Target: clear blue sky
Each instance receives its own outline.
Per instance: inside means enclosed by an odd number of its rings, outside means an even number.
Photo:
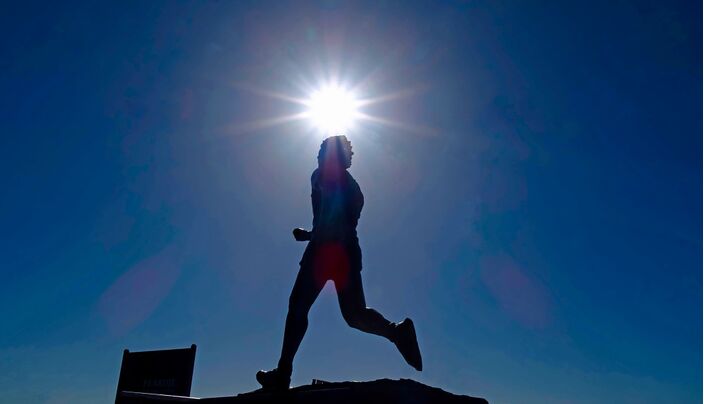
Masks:
[[[458,393],[482,396],[496,403],[592,403],[701,402],[702,384],[702,11],[700,2],[613,1],[581,2],[454,1],[417,3],[388,1],[349,5],[334,1],[287,4],[252,2],[139,2],[5,5],[0,16],[0,275],[0,402],[59,403],[105,403],[113,399],[123,349],[142,350],[198,345],[193,393],[202,397],[254,390],[254,371],[276,365],[288,297],[304,245],[291,239],[291,228],[310,225],[309,180],[321,138],[300,121],[265,127],[254,122],[296,112],[296,105],[262,95],[263,90],[302,97],[300,82],[314,83],[335,72],[368,97],[404,93],[367,110],[396,124],[370,124],[349,133],[356,152],[351,170],[367,198],[358,229],[364,256],[363,277],[368,303],[393,320],[414,317],[425,361],[423,373],[414,372],[387,341],[348,328],[340,315],[333,289],[328,285],[311,312],[311,325],[298,357],[293,381],[410,378]]]

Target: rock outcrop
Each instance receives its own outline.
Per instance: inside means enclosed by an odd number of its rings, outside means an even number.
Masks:
[[[374,381],[360,382],[325,382],[315,381],[310,385],[299,386],[283,392],[267,392],[259,390],[230,397],[222,397],[204,398],[169,396],[145,393],[136,393],[124,392],[125,403],[135,404],[150,403],[185,403],[196,402],[202,404],[372,404],[376,403],[393,404],[488,404],[487,400],[480,398],[453,394],[438,388],[431,387],[415,381],[406,379],[396,380],[383,379]]]

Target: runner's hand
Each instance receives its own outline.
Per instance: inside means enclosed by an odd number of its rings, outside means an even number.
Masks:
[[[311,232],[308,231],[301,228],[295,228],[293,231],[293,235],[296,240],[299,241],[309,241],[311,238]]]

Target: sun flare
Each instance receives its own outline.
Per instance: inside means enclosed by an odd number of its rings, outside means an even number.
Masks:
[[[374,106],[414,96],[423,90],[421,86],[413,86],[392,92],[369,94],[368,79],[361,79],[356,83],[332,77],[325,85],[320,81],[311,81],[303,80],[295,85],[299,91],[294,94],[268,90],[242,83],[234,83],[236,87],[254,94],[298,106],[287,114],[268,116],[255,120],[234,123],[227,128],[229,134],[239,134],[259,131],[267,128],[305,122],[305,127],[301,127],[307,135],[326,136],[338,134],[353,135],[382,126],[397,131],[423,135],[436,134],[435,129],[379,115]]]
[[[359,102],[353,94],[340,87],[335,87],[331,86],[318,90],[312,94],[306,104],[308,108],[306,115],[313,123],[317,129],[327,134],[331,134],[345,131],[349,129],[353,126],[355,121],[359,116],[358,108]]]

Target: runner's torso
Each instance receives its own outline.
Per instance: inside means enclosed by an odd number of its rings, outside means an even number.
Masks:
[[[345,170],[334,175],[324,175],[321,169],[316,169],[311,176],[312,191],[311,195],[313,211],[313,239],[316,243],[332,241],[347,242],[357,242],[357,234],[356,229],[364,202],[363,195],[359,186],[352,176]]]

